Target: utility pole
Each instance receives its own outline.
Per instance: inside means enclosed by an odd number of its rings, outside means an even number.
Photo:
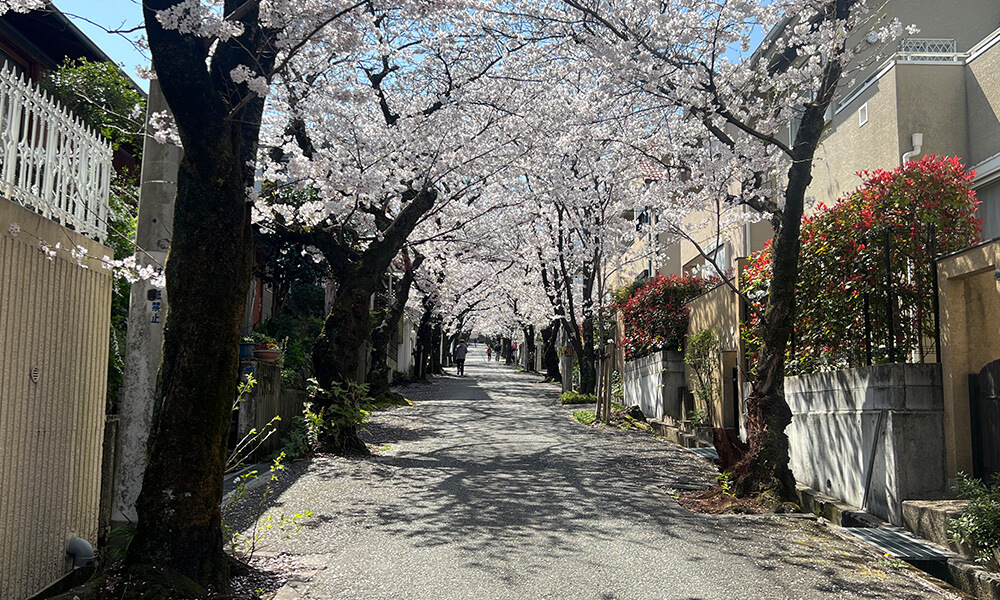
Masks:
[[[114,525],[137,522],[135,504],[141,488],[148,451],[147,447],[153,412],[157,374],[161,359],[164,325],[167,309],[166,290],[155,289],[146,279],[132,284],[126,342],[125,367],[122,384],[120,425],[116,452],[117,456],[112,521]],[[181,148],[169,143],[157,143],[150,125],[150,114],[169,110],[156,79],[150,81],[140,180],[140,189],[136,238],[137,262],[161,268],[165,265],[172,236],[173,210],[177,187],[177,174],[182,154]]]

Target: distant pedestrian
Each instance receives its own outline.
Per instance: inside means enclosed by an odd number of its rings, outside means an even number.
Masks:
[[[487,360],[488,362],[491,360],[492,356],[492,347],[488,345],[486,351],[487,356]]]
[[[457,369],[457,374],[460,376],[464,376],[464,367],[468,349],[464,341],[460,341],[455,348],[454,353],[454,358]]]

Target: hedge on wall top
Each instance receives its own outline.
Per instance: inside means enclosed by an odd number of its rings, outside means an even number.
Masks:
[[[682,277],[657,275],[635,289],[630,296],[618,303],[624,326],[622,344],[626,359],[635,359],[663,349],[680,350],[687,330],[688,314],[686,302],[706,291],[712,284],[711,280],[689,276]]]
[[[859,366],[866,363],[865,298],[868,302],[868,325],[873,363],[889,361],[889,317],[891,313],[897,362],[909,352],[919,352],[934,332],[931,236],[933,230],[934,253],[941,256],[978,242],[982,221],[975,216],[976,198],[970,187],[975,176],[956,158],[927,157],[890,171],[879,170],[860,172],[864,184],[830,208],[820,204],[812,216],[803,218],[794,338],[786,362],[786,373],[795,374]],[[743,290],[762,307],[770,279],[770,245],[755,255],[743,273]],[[756,321],[753,317],[744,335],[753,351]],[[887,302],[886,239],[889,243],[889,277],[892,303]]]

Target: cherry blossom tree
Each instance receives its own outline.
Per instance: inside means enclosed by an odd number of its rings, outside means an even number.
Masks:
[[[564,0],[558,21],[573,36],[591,49],[610,80],[605,91],[629,98],[629,110],[622,115],[636,122],[635,148],[665,172],[650,199],[665,223],[680,223],[692,211],[742,203],[771,216],[775,232],[772,277],[765,305],[757,308],[761,314],[761,343],[747,415],[750,450],[735,470],[738,491],[743,495],[773,489],[782,499],[794,496],[794,482],[788,464],[788,441],[784,432],[792,416],[783,394],[784,356],[795,319],[794,291],[799,251],[799,227],[814,154],[826,122],[824,115],[835,96],[843,73],[860,65],[850,39],[857,31],[874,30],[883,41],[901,33],[898,20],[881,26],[870,21],[865,0],[782,0],[767,3],[688,0],[667,3]],[[772,32],[749,60],[731,60],[732,53],[750,50],[755,30]]]
[[[354,33],[362,42],[357,52],[334,57],[303,80],[298,60],[290,63],[291,76],[281,80],[271,101],[278,119],[267,131],[266,143],[277,160],[267,171],[267,179],[280,185],[311,189],[315,199],[293,206],[263,200],[257,205],[262,225],[276,224],[322,252],[339,273],[333,305],[312,354],[318,384],[312,407],[329,415],[342,414],[335,386],[365,380],[359,352],[370,338],[369,300],[393,261],[414,235],[423,239],[445,236],[459,229],[481,209],[481,188],[525,151],[519,140],[530,130],[519,115],[501,109],[511,101],[511,73],[523,68],[512,56],[527,43],[493,35],[488,14],[470,15],[463,10],[435,13],[372,6],[356,21]],[[325,449],[343,452],[367,452],[355,431],[357,423],[346,420],[326,424],[321,440]]]

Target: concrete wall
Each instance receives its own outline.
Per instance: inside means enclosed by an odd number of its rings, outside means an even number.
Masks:
[[[111,279],[107,271],[93,265],[85,270],[62,251],[50,262],[39,250],[39,239],[66,247],[81,245],[98,258],[112,253],[109,249],[13,203],[0,198],[0,383],[0,530],[0,598],[24,598],[66,573],[65,550],[70,537],[79,536],[97,545],[110,319]],[[11,223],[17,223],[22,230],[16,238],[7,233]]]
[[[638,359],[625,362],[623,377],[625,404],[629,406],[639,406],[647,418],[662,420],[678,420],[682,418],[682,408],[677,389],[685,387],[683,358],[679,353],[671,351],[660,351]]]
[[[993,241],[953,254],[938,261],[940,296],[942,363],[945,435],[947,442],[947,462],[949,477],[955,477],[958,472],[972,473],[972,455],[968,374],[979,372],[987,363],[1000,358],[1000,290],[994,279],[994,273],[1000,266],[1000,241]]]
[[[792,469],[797,481],[868,511],[897,525],[902,523],[901,502],[905,500],[933,497],[946,490],[946,473],[943,423],[944,403],[941,391],[941,369],[937,364],[890,364],[785,378],[785,394],[794,416],[788,431]],[[868,487],[867,506],[865,502],[866,483]]]

